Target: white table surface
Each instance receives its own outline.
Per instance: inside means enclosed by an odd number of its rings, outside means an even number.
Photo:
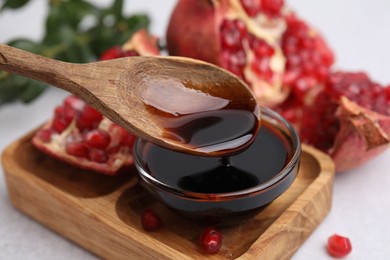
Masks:
[[[390,175],[389,170],[390,150],[359,169],[337,175],[334,185],[333,205],[330,213],[323,222],[295,254],[293,259],[330,259],[325,250],[327,238],[334,233],[345,235],[351,239],[353,246],[353,252],[347,259],[390,259]],[[322,31],[326,38],[337,54],[337,67],[352,70],[365,70],[376,80],[384,84],[390,84],[390,1],[386,0],[322,0],[318,1],[300,0],[290,0],[289,2],[299,14]],[[97,259],[92,254],[34,221],[13,208],[8,199],[4,178],[0,178],[0,259]],[[17,103],[0,107],[0,150],[51,116],[53,109],[67,94],[57,89],[52,88],[29,106]],[[44,14],[47,10],[45,0],[34,0],[24,10],[16,12],[8,11],[0,14],[0,43],[18,36],[26,36],[37,39],[42,35]],[[151,30],[158,35],[163,35],[175,0],[149,0],[147,1],[126,1],[126,12],[147,11],[153,19]],[[109,0],[93,2],[109,3]]]

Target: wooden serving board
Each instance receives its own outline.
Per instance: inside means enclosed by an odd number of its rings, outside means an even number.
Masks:
[[[10,198],[15,207],[39,222],[103,258],[110,259],[246,259],[289,259],[303,242],[324,218],[331,207],[332,187],[334,172],[334,167],[330,158],[317,150],[304,145],[299,173],[293,185],[281,196],[260,211],[235,225],[221,227],[223,238],[223,246],[218,254],[206,255],[197,247],[197,238],[205,224],[176,215],[153,198],[140,186],[133,171],[115,178],[78,169],[44,155],[31,145],[32,132],[12,144],[3,152],[2,160]],[[164,224],[163,228],[155,232],[145,232],[140,225],[140,215],[145,208],[154,208],[162,218]]]

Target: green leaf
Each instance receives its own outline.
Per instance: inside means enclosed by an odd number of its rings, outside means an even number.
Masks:
[[[45,44],[49,46],[62,43],[63,37],[60,35],[63,34],[64,29],[70,27],[69,23],[67,22],[65,18],[64,13],[59,5],[56,5],[51,8],[47,17],[46,22],[46,32],[43,41]],[[64,39],[67,40],[69,39]]]
[[[14,74],[13,74],[11,75],[10,76],[10,80],[12,80],[13,84],[16,86],[23,86],[28,84],[29,80],[28,78]]]
[[[29,80],[29,81],[21,95],[21,99],[24,103],[28,103],[32,101],[40,95],[47,87],[47,85],[41,82],[40,82],[33,80]]]
[[[8,45],[30,52],[38,54],[42,51],[42,45],[39,44],[28,39],[24,39],[22,38],[20,39],[15,39],[9,42]]]
[[[72,1],[67,1],[63,4],[61,9],[62,9],[64,20],[75,30],[80,30],[80,24],[83,20],[83,19],[89,15],[96,15],[96,7],[95,7],[89,3],[79,0],[74,0]]]
[[[86,0],[48,0],[49,6],[49,11],[46,18],[45,28],[46,30],[42,41],[36,42],[26,39],[16,39],[10,42],[10,45],[24,50],[42,55],[47,57],[70,62],[83,63],[98,59],[102,52],[116,45],[122,45],[131,37],[134,32],[149,25],[149,20],[146,15],[137,15],[129,16],[123,14],[123,6],[126,1],[120,0],[112,0],[111,6],[103,8],[96,6]],[[40,85],[36,82],[29,80],[0,71],[0,103],[16,100],[19,98],[26,102],[29,102],[42,92],[46,85]],[[30,1],[27,0],[3,0],[0,8],[18,8]],[[97,22],[84,26],[83,20],[91,19]]]
[[[2,4],[1,9],[2,10],[3,10],[7,8],[12,9],[16,9],[22,7],[28,3],[30,1],[28,0],[7,0]]]
[[[118,21],[122,20],[123,16],[122,17],[123,9],[123,5],[124,1],[122,0],[114,0],[112,5],[111,7],[111,11],[114,16],[115,16],[117,21]]]
[[[28,84],[28,79],[25,78],[14,74],[10,74],[8,78],[0,83],[0,104],[1,104],[14,101],[18,99],[24,91],[26,88]]]

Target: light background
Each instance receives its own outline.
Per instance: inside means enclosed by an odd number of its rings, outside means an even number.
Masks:
[[[334,233],[339,233],[352,238],[353,252],[347,259],[390,259],[390,150],[359,169],[338,175],[335,180],[332,211],[303,245],[292,259],[330,259],[325,250],[327,238]],[[376,80],[383,84],[390,84],[390,0],[322,0],[318,1],[300,0],[290,0],[289,4],[304,18],[321,31],[336,53],[336,67],[351,70],[365,70]],[[0,180],[0,259],[95,259],[97,258],[76,245],[30,219],[13,208],[9,201],[4,180],[1,175]],[[52,88],[30,105],[14,104],[0,107],[0,150],[2,150],[11,142],[46,120],[50,117],[54,108],[67,95],[63,91]],[[0,43],[21,36],[38,39],[42,36],[44,14],[47,12],[46,0],[33,0],[24,10],[15,12],[9,11],[0,14]],[[126,1],[126,13],[146,11],[152,19],[151,31],[160,36],[164,35],[170,13],[176,1],[172,0],[150,0],[146,1]],[[111,1],[92,1],[104,5]]]

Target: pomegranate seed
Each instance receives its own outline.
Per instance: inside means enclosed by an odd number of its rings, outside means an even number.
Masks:
[[[241,48],[242,48],[242,36],[243,31],[242,27],[246,27],[245,26],[238,24],[243,22],[236,20],[236,21],[225,19],[221,25],[221,34],[222,38],[221,38],[223,46],[234,50]],[[241,32],[240,30],[239,28],[241,28]]]
[[[160,218],[155,211],[151,209],[146,209],[148,210],[145,210],[141,217],[141,222],[144,229],[144,230],[149,231],[155,231],[162,227],[162,222]]]
[[[76,122],[77,126],[80,130],[91,129],[97,127],[100,122],[103,118],[103,116],[93,108],[91,106],[85,105],[84,109],[81,112],[78,117]]]
[[[136,136],[130,135],[132,134],[126,132],[126,135],[122,138],[121,143],[122,145],[127,146],[131,148],[132,148],[136,138],[134,137]]]
[[[335,234],[330,237],[329,236],[328,242],[327,249],[330,255],[331,255],[338,258],[343,257],[347,255],[352,251],[352,247],[350,241],[347,237],[340,236],[340,235]]]
[[[38,136],[42,141],[47,143],[51,141],[52,130],[48,129],[45,129],[41,130],[38,134]]]
[[[115,124],[112,124],[109,129],[109,132],[112,138],[110,139],[117,142],[112,144],[113,147],[115,147],[119,145],[128,145],[132,147],[133,142],[134,144],[135,137],[121,127]]]
[[[54,111],[54,116],[59,118],[63,117],[64,113],[64,108],[61,106],[57,106]]]
[[[216,228],[212,227],[207,227],[203,232],[199,238],[199,243],[202,249],[207,253],[218,253],[222,245],[222,236],[221,234]]]
[[[260,58],[267,57],[271,57],[274,53],[274,49],[263,40],[253,37],[254,38],[251,42],[251,47],[255,53],[256,56]]]
[[[88,156],[88,150],[85,144],[81,143],[73,142],[69,143],[67,143],[65,147],[66,152],[71,155],[82,158],[87,158]]]
[[[121,149],[122,148],[118,145],[116,146],[111,146],[106,150],[107,154],[111,155],[114,154],[118,153]]]
[[[83,138],[85,142],[88,146],[100,149],[105,149],[110,143],[111,139],[109,135],[105,131],[98,129],[94,129],[84,134]]]
[[[71,95],[66,98],[63,103],[64,103],[64,107],[65,109],[69,109],[78,111],[82,111],[83,107],[84,109],[85,104],[82,100],[75,96]]]
[[[71,108],[64,106],[63,117],[65,121],[70,123],[76,116],[76,110],[75,110],[72,108]]]
[[[254,17],[260,12],[260,1],[258,0],[240,0],[241,4],[245,11],[249,16]]]
[[[229,57],[229,61],[230,65],[234,66],[238,66],[243,68],[246,64],[246,55],[244,51],[242,50],[240,50],[236,52],[231,52]]]
[[[283,7],[284,4],[284,0],[261,0],[261,9],[265,12],[271,15],[279,15],[282,7]]]
[[[56,132],[60,134],[61,133],[68,127],[69,123],[64,120],[63,118],[55,117],[54,118],[52,122],[51,128]]]
[[[297,118],[298,119],[297,115],[297,111],[293,109],[286,109],[281,112],[281,114],[284,118],[290,122],[296,122]]]
[[[242,79],[244,79],[245,75],[244,77],[243,67],[244,68],[243,66],[239,66],[234,64],[229,64],[226,66],[227,70],[228,70],[237,76]]]
[[[101,163],[106,163],[108,160],[108,155],[102,150],[90,148],[88,152],[88,157],[91,161]]]
[[[86,105],[83,110],[82,113],[83,116],[92,120],[100,121],[102,119],[102,115],[100,113],[90,106]]]

